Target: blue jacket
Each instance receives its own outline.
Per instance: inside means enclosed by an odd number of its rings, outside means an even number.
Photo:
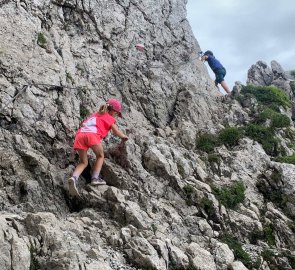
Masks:
[[[208,55],[208,59],[207,60],[210,67],[213,71],[215,73],[218,69],[225,68],[222,65],[214,56]]]

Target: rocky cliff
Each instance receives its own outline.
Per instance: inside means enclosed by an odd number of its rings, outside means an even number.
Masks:
[[[199,45],[194,38],[186,17],[186,0],[33,0],[1,0],[0,5],[0,97],[1,103],[0,126],[0,269],[51,269],[103,269],[205,269],[293,269],[295,262],[294,246],[295,214],[295,168],[293,164],[295,130],[291,118],[290,100],[294,99],[292,83],[277,62],[273,62],[270,69],[264,62],[259,62],[249,70],[249,84],[265,86],[257,95],[257,89],[236,84],[231,98],[222,99],[202,62],[198,59]],[[101,173],[108,185],[94,188],[88,185],[86,177],[81,177],[79,184],[82,199],[73,199],[68,196],[66,183],[77,161],[72,145],[75,133],[83,119],[93,112],[111,96],[122,100],[124,117],[118,121],[118,126],[128,134],[130,140],[124,144],[110,134],[104,142],[106,160]],[[265,90],[273,98],[268,103],[258,95]],[[135,44],[144,44],[144,51],[136,50]],[[273,89],[273,84],[284,90]]]

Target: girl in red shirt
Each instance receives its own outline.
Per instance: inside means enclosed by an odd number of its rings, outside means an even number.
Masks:
[[[91,185],[102,185],[107,183],[99,176],[101,170],[104,159],[104,154],[103,147],[101,143],[102,139],[107,135],[110,130],[117,136],[124,140],[128,140],[128,137],[124,133],[120,131],[116,125],[116,116],[122,117],[121,111],[122,107],[120,102],[115,99],[109,99],[106,104],[101,106],[98,112],[94,113],[89,118],[84,121],[79,129],[76,134],[73,148],[78,152],[79,156],[79,163],[76,167],[73,173],[72,177],[70,177],[68,181],[69,187],[69,191],[70,195],[75,196],[79,196],[77,188],[77,182],[80,175],[87,166],[88,162],[87,152],[90,147],[96,155],[96,160],[94,164],[93,169],[91,181]]]

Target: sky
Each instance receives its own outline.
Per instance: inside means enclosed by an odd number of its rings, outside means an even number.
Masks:
[[[247,73],[250,67],[258,61],[261,60],[265,62],[270,66],[270,61],[275,60],[282,66],[284,70],[295,70],[295,0],[192,0],[188,0],[187,7],[187,16],[195,37],[200,45],[202,51],[211,50],[215,56],[223,65],[227,71],[225,79],[231,89],[234,85],[234,81],[240,81],[245,85],[247,78]],[[207,64],[211,78],[215,79],[215,75],[211,71]]]

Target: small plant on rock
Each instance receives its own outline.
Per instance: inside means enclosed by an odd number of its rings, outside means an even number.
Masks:
[[[209,219],[214,219],[216,215],[213,203],[211,200],[206,197],[203,197],[201,200],[200,204],[201,208],[205,209],[204,210],[207,214]]]
[[[267,108],[261,113],[260,114],[257,119],[257,122],[264,122],[268,119],[271,120],[271,127],[276,128],[281,128],[290,126],[290,121],[289,117],[285,115],[275,111],[273,109]]]
[[[46,47],[46,43],[47,43],[46,39],[43,33],[40,32],[39,34],[38,32],[37,43],[40,47],[44,48]]]
[[[238,204],[243,202],[245,198],[245,188],[242,182],[237,182],[232,185],[232,186],[220,188],[216,187],[213,187],[213,192],[217,198],[220,202],[222,204],[227,207],[232,209],[236,207]]]
[[[275,239],[274,232],[274,228],[272,224],[270,224],[266,225],[263,229],[264,235],[267,243],[272,246],[275,246]]]
[[[290,88],[291,86],[292,91],[295,91],[295,81],[291,81],[290,84]]]
[[[192,205],[194,204],[193,197],[194,189],[192,185],[188,184],[186,184],[183,188],[183,190],[185,194],[186,198],[186,202],[188,205]]]
[[[72,83],[70,84],[75,84],[75,82],[72,76],[69,72],[66,72],[66,81]]]
[[[254,140],[260,143],[267,154],[274,156],[278,155],[278,140],[275,138],[273,133],[271,129],[260,125],[251,124],[245,127],[245,136],[249,137]]]
[[[241,94],[246,95],[251,95],[255,97],[259,103],[263,105],[272,106],[275,108],[277,108],[281,106],[285,108],[290,107],[291,103],[287,94],[281,89],[274,86],[257,86],[250,85],[246,86],[242,86]]]
[[[225,234],[221,239],[222,242],[226,243],[229,247],[229,248],[233,250],[234,254],[236,259],[241,260],[247,267],[251,267],[252,264],[250,256],[247,252],[243,250],[242,246],[238,240],[234,237],[228,234]]]
[[[213,163],[218,163],[216,164],[220,163],[220,156],[217,155],[213,153],[212,154],[208,154],[208,161],[210,164]]]
[[[232,147],[238,145],[238,143],[241,137],[242,137],[242,133],[240,129],[235,127],[230,127],[223,129],[220,133],[218,137],[219,141],[227,146]]]
[[[83,119],[89,115],[90,113],[88,109],[82,104],[80,104],[80,117]]]
[[[284,163],[294,164],[295,166],[295,154],[294,154],[290,156],[284,156],[275,158],[275,161],[279,162]]]
[[[206,133],[197,138],[197,142],[196,144],[197,148],[203,151],[208,153],[213,152],[215,147],[218,145],[216,136],[215,136],[211,134]]]
[[[156,235],[157,229],[158,229],[156,225],[157,224],[152,223],[151,226],[152,232],[153,230],[154,235]]]

